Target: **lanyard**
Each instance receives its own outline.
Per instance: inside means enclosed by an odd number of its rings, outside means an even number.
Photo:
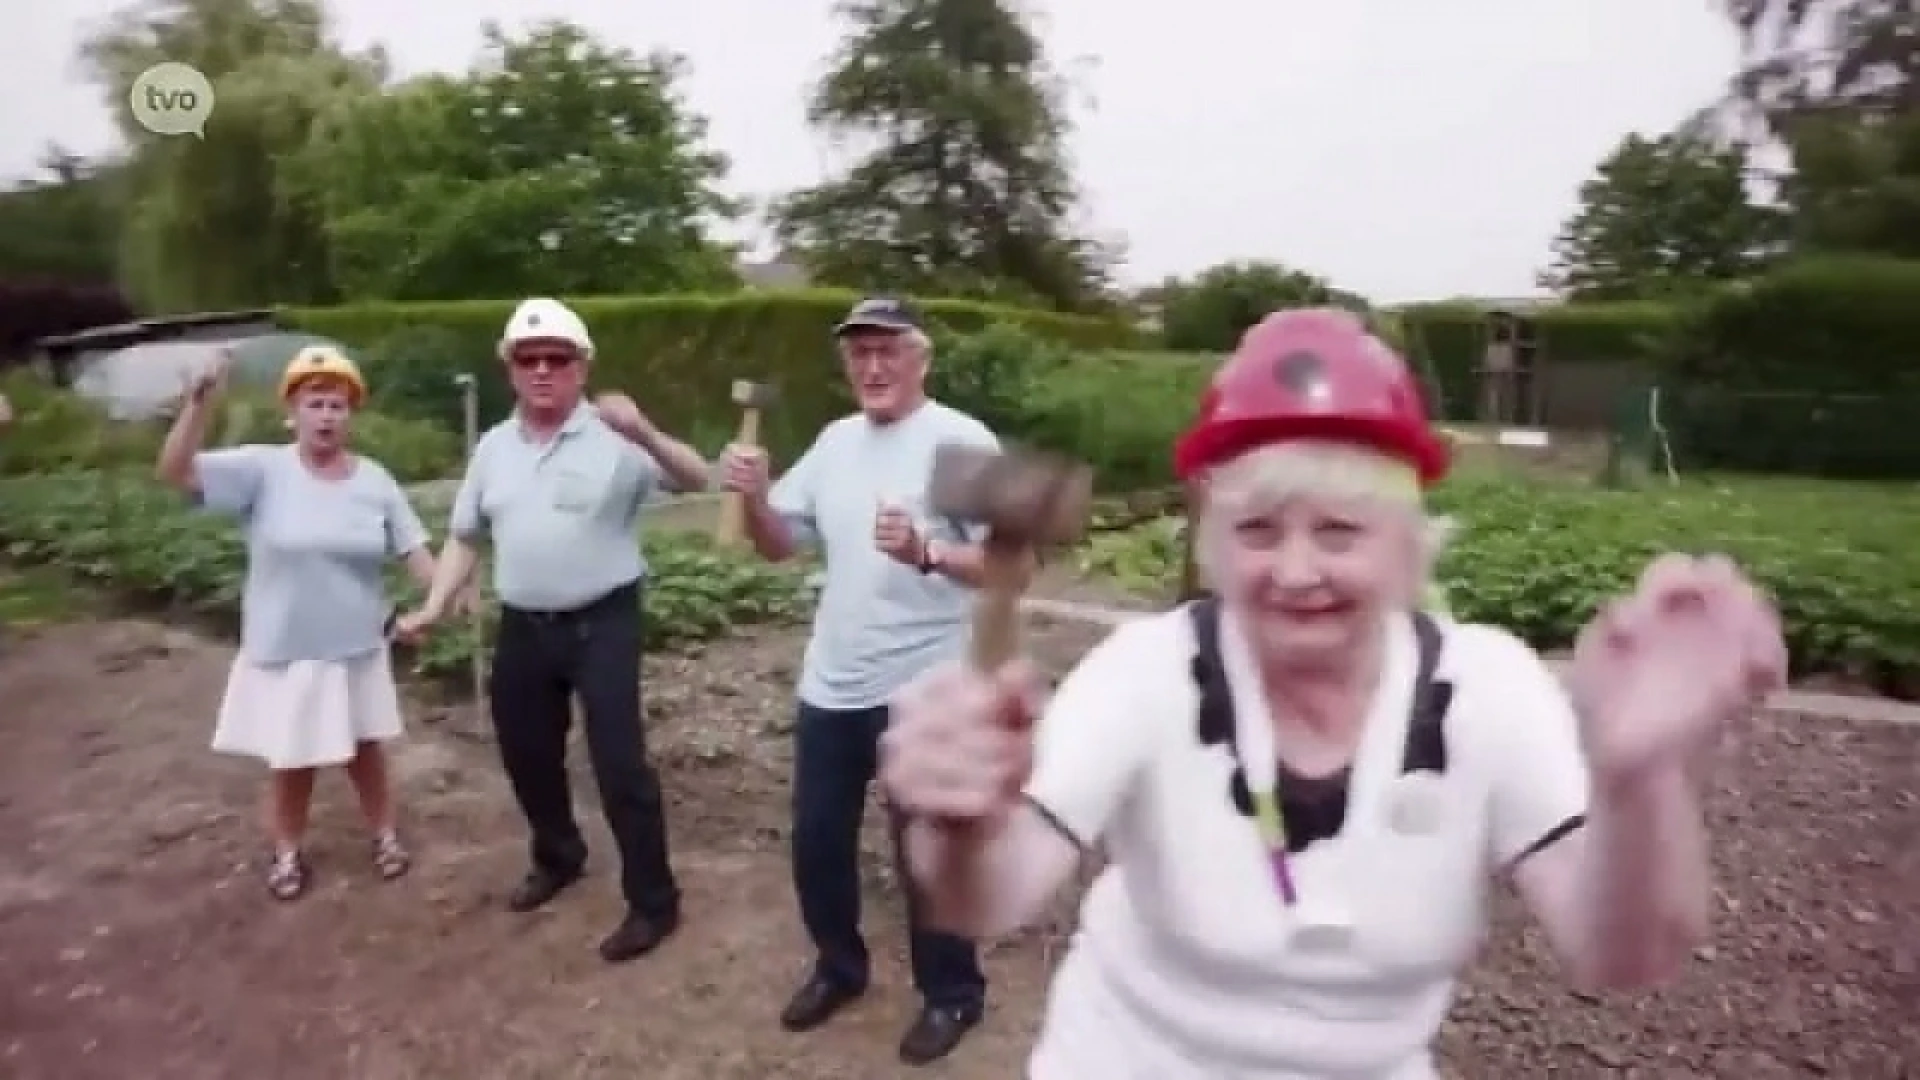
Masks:
[[[1268,850],[1271,867],[1284,904],[1291,907],[1298,903],[1298,894],[1291,870],[1284,818],[1281,808],[1277,783],[1271,783],[1259,790],[1251,792],[1256,829]]]
[[[1220,618],[1221,669],[1233,707],[1236,736],[1234,743],[1251,798],[1255,829],[1268,855],[1268,859],[1281,900],[1289,909],[1299,903],[1298,891],[1291,864],[1285,818],[1282,808],[1277,754],[1270,713],[1260,693],[1243,693],[1240,688],[1257,688],[1260,683],[1239,628],[1222,612]]]

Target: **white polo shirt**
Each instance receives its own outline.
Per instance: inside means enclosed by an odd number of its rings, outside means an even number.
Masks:
[[[1588,785],[1572,710],[1557,680],[1532,648],[1500,629],[1440,621],[1444,643],[1436,678],[1455,688],[1445,719],[1448,764],[1443,772],[1402,772],[1419,652],[1410,618],[1391,624],[1382,679],[1351,771],[1346,821],[1336,837],[1314,843],[1291,858],[1300,903],[1290,910],[1280,898],[1264,843],[1229,795],[1235,761],[1230,747],[1199,742],[1191,622],[1183,609],[1128,623],[1091,652],[1060,686],[1039,729],[1036,769],[1027,794],[1083,844],[1104,846],[1110,861],[1084,901],[1080,929],[1054,983],[1028,1080],[1429,1080],[1435,1075],[1429,1048],[1450,1004],[1456,976],[1477,952],[1494,874],[1586,809]],[[1272,730],[1243,639],[1226,616],[1220,637],[1239,745],[1256,786],[1266,786],[1258,761],[1274,761]]]

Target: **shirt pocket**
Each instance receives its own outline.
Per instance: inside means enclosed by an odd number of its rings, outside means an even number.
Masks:
[[[564,514],[585,516],[594,514],[615,495],[619,487],[619,460],[611,457],[597,459],[584,454],[573,459],[557,461],[551,465],[545,489],[552,508]]]

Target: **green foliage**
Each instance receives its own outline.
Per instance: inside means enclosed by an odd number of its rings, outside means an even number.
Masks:
[[[113,282],[117,268],[122,171],[116,166],[89,162],[57,146],[49,146],[38,165],[45,175],[0,191],[0,281],[43,280],[96,283]]]
[[[1366,304],[1360,298],[1336,289],[1318,277],[1269,262],[1230,262],[1207,269],[1190,280],[1171,279],[1148,291],[1143,300],[1158,311],[1164,345],[1170,350],[1185,352],[1226,352],[1234,349],[1243,333],[1270,313],[1289,308],[1334,304],[1365,312]]]
[[[1753,204],[1747,193],[1748,153],[1744,147],[1726,148],[1682,132],[1652,140],[1630,134],[1598,167],[1597,174],[1580,188],[1580,207],[1554,243],[1555,262],[1540,283],[1579,301],[1641,300],[1692,294],[1717,282],[1743,279],[1761,270],[1783,241],[1785,222],[1778,211]]]
[[[1075,555],[1075,565],[1080,574],[1112,581],[1131,594],[1159,598],[1173,596],[1184,559],[1189,520],[1183,514],[1159,517],[1129,529],[1092,534]]]
[[[1721,4],[1743,35],[1745,69],[1735,84],[1737,94],[1777,126],[1787,126],[1807,115],[1894,116],[1920,107],[1920,34],[1914,34],[1915,10],[1912,0],[1721,0]]]
[[[1672,341],[1665,372],[1683,381],[1751,389],[1839,392],[1920,392],[1920,370],[1911,361],[1920,354],[1920,261],[1861,257],[1808,260],[1791,264],[1743,288],[1726,290],[1687,312]]]
[[[973,416],[995,431],[1009,432],[1026,430],[1034,396],[1055,375],[1077,362],[1074,353],[1065,346],[1008,323],[996,323],[974,334],[940,334],[936,346],[936,358],[928,379],[928,392],[936,399]]]
[[[134,475],[93,471],[0,480],[0,553],[14,562],[51,565],[124,596],[235,626],[245,566],[241,536],[229,521],[194,512],[180,498]],[[642,537],[653,574],[644,598],[646,647],[651,650],[715,637],[742,623],[790,621],[804,614],[809,599],[801,575],[795,570],[758,563],[720,552],[695,535],[673,534]],[[450,626],[421,650],[416,666],[429,676],[464,676],[473,644],[470,629]],[[405,607],[418,597],[396,572],[391,585],[396,607]]]
[[[1860,479],[1920,477],[1920,429],[1913,420],[1920,407],[1920,371],[1911,362],[1920,352],[1920,261],[1860,257],[1808,260],[1792,264],[1741,289],[1727,290],[1688,310],[1665,343],[1663,379],[1671,406],[1662,408],[1678,454],[1694,467],[1780,472]]]
[[[595,336],[597,354],[593,379],[598,388],[626,390],[665,429],[695,440],[704,451],[714,452],[739,420],[729,392],[734,379],[752,378],[777,384],[781,401],[766,415],[764,435],[777,460],[790,461],[828,423],[852,407],[832,346],[831,331],[858,296],[829,289],[788,292],[746,292],[717,296],[605,297],[573,302]],[[459,400],[452,379],[463,371],[475,375],[489,410],[482,423],[501,420],[508,395],[495,349],[513,301],[474,302],[311,309],[285,313],[292,325],[369,350],[368,377],[380,408],[443,422]],[[1092,348],[1129,345],[1137,335],[1118,322],[936,299],[920,307],[943,332],[969,332],[1004,322],[1065,345]],[[404,390],[387,386],[384,363],[405,357]]]
[[[1172,448],[1177,437],[1190,421],[1216,364],[1213,358],[1183,354],[1114,352],[1088,355],[1042,380],[1031,396],[1020,438],[1034,444],[1074,455],[1094,465],[1100,490],[1116,492],[1163,488],[1172,484]]]
[[[1920,495],[1910,488],[1755,480],[1702,480],[1679,488],[1624,492],[1528,484],[1488,477],[1462,477],[1437,491],[1435,506],[1457,518],[1461,529],[1439,572],[1455,617],[1505,626],[1541,648],[1566,647],[1603,601],[1630,588],[1647,561],[1665,551],[1724,552],[1736,558],[1772,595],[1781,609],[1797,672],[1841,673],[1910,697],[1920,684],[1920,553],[1911,540],[1920,533]],[[1151,592],[1170,593],[1180,568],[1179,525],[1165,521],[1095,540],[1081,553],[1085,569]]]
[[[1797,251],[1884,255],[1920,260],[1920,109],[1872,123],[1853,116],[1828,114],[1794,120],[1786,135],[1795,168],[1781,183],[1781,196],[1793,209],[1794,243]]]
[[[1075,234],[1070,222],[1078,200],[1065,156],[1067,125],[1058,82],[1047,68],[1040,41],[1026,16],[1003,0],[844,0],[836,10],[851,28],[815,93],[808,120],[835,140],[878,144],[844,177],[782,198],[773,209],[774,227],[788,257],[802,264],[817,282],[855,288],[937,294],[1082,311],[1103,310],[1113,253],[1097,241]]]
[[[386,72],[380,55],[349,55],[335,40],[324,8],[311,0],[278,0],[270,4],[233,3],[228,0],[158,0],[125,9],[84,43],[82,56],[128,144],[125,215],[121,244],[122,286],[146,309],[162,312],[292,302],[325,303],[339,296],[328,270],[320,207],[297,182],[295,161],[323,116],[358,96],[377,92]],[[207,75],[219,101],[203,139],[157,136],[140,127],[131,114],[128,90],[141,71],[162,60],[189,63]]]
[[[687,110],[677,92],[687,70],[683,59],[663,52],[644,57],[602,44],[577,24],[550,21],[512,38],[490,23],[484,28],[483,55],[470,73],[458,78],[432,76],[353,101],[330,116],[300,156],[301,179],[321,207],[333,274],[344,293],[365,301],[416,301],[547,293],[661,292],[736,285],[729,253],[703,237],[702,218],[731,215],[735,207],[712,188],[725,172],[725,158],[704,148],[705,122]]]
[[[111,421],[100,408],[75,393],[57,390],[30,374],[18,373],[0,381],[0,388],[16,411],[15,423],[0,439],[0,476],[48,474],[78,469],[151,468],[165,434],[164,422]],[[404,483],[439,479],[457,470],[464,454],[461,440],[449,431],[420,420],[395,417],[369,408],[354,416],[354,449],[379,462]],[[210,433],[215,445],[285,442],[287,435],[280,406],[270,396],[248,395],[226,399]]]

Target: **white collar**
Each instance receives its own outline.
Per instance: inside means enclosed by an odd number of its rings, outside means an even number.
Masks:
[[[1379,816],[1372,812],[1399,773],[1411,708],[1418,652],[1410,616],[1396,615],[1388,620],[1379,680],[1369,705],[1349,778],[1347,825],[1342,828],[1368,828]],[[1220,631],[1222,666],[1233,704],[1236,743],[1249,788],[1257,792],[1275,783],[1278,759],[1274,724],[1251,648],[1240,621],[1222,607]]]

